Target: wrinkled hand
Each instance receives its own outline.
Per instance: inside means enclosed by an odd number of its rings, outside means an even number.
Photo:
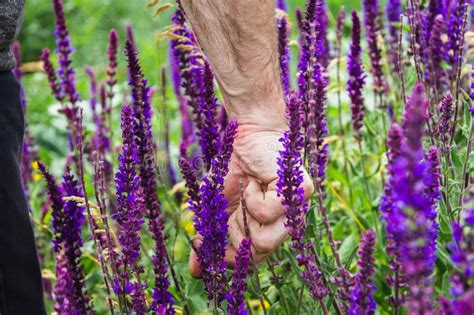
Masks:
[[[233,266],[236,249],[245,235],[244,217],[240,202],[240,182],[243,181],[245,201],[248,209],[247,221],[255,262],[260,262],[270,255],[286,238],[284,210],[276,193],[277,171],[277,159],[281,145],[279,141],[286,129],[285,105],[280,76],[279,56],[277,49],[278,42],[276,30],[274,0],[181,0],[181,4],[192,26],[201,47],[208,59],[220,88],[224,105],[229,118],[237,118],[239,125],[239,131],[234,143],[234,152],[230,165],[230,171],[225,181],[225,196],[230,204],[228,211],[230,213],[229,226],[230,243],[227,250],[226,260]],[[190,258],[190,271],[195,276],[200,276],[201,272],[197,260],[196,255],[193,251]],[[303,186],[307,197],[314,191],[308,174],[304,173],[305,179]]]
[[[241,241],[246,237],[243,208],[240,202],[240,187],[243,182],[244,196],[247,211],[246,220],[252,244],[252,252],[254,260],[257,264],[265,259],[281,245],[289,233],[284,225],[285,219],[284,210],[276,191],[276,184],[278,179],[277,172],[278,167],[277,163],[278,151],[283,148],[279,140],[283,136],[284,128],[266,128],[253,124],[239,125],[239,131],[234,143],[234,153],[231,160],[229,173],[226,178],[224,194],[229,203],[228,211],[230,215],[229,224],[229,233],[230,241],[225,258],[232,268],[234,264],[236,251]],[[201,277],[201,271],[196,254],[193,250],[189,262],[191,274],[195,277]],[[313,191],[312,183],[308,174],[304,171],[304,178],[303,187],[305,191],[305,197],[309,198]],[[194,245],[198,247],[200,242],[198,237]]]

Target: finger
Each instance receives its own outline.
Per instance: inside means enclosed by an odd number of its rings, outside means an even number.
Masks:
[[[194,248],[198,249],[202,243],[202,239],[199,235],[193,242],[193,247],[191,251],[188,263],[188,267],[193,278],[202,278],[202,269],[199,263],[198,257],[196,252],[195,252]],[[232,244],[229,244],[226,249],[225,256],[224,260],[227,262],[229,267],[232,268],[235,266],[235,259],[237,252],[235,248]]]
[[[262,224],[269,224],[276,221],[280,217],[284,214],[284,209],[282,206],[280,197],[277,196],[276,190],[272,190],[264,191],[264,187],[257,181],[251,180],[248,185],[245,191],[244,196],[247,209],[250,215],[257,221]]]
[[[265,257],[269,255],[281,245],[288,236],[288,231],[284,224],[286,217],[281,215],[275,222],[268,224],[261,224],[251,217],[247,217],[247,224],[253,246],[257,255],[256,259],[259,261],[261,256]],[[235,217],[240,230],[245,232],[245,225],[243,217],[243,212],[239,209],[236,213]]]
[[[226,210],[229,214],[236,210],[240,203],[240,191],[241,181],[244,190],[248,183],[247,178],[240,168],[239,159],[236,155],[233,155],[229,167],[229,172],[224,180],[224,189],[223,193],[226,200],[228,200],[229,204]]]
[[[312,196],[315,190],[313,182],[309,174],[308,174],[305,169],[303,172],[303,181],[301,185],[301,186],[304,190],[304,196],[306,200],[309,200]]]
[[[246,238],[245,231],[239,227],[239,225],[237,222],[237,216],[240,211],[241,213],[240,207],[239,210],[233,213],[230,218],[229,221],[229,237],[235,249],[239,247],[243,239]],[[252,260],[256,262],[257,264],[265,259],[269,255],[265,254],[261,254],[257,253],[257,252],[253,245],[252,244],[251,250],[252,256]]]
[[[191,276],[195,278],[202,278],[202,272],[197,256],[196,251],[195,253],[194,249],[191,249],[191,252],[189,257],[188,266]]]

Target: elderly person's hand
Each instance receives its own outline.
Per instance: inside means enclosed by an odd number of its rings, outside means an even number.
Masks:
[[[239,123],[239,130],[234,143],[234,153],[231,160],[229,173],[225,181],[225,196],[229,202],[229,231],[231,242],[225,259],[232,265],[237,247],[246,235],[243,210],[240,201],[240,187],[242,181],[245,201],[248,210],[247,221],[255,261],[259,263],[277,249],[287,236],[284,211],[276,192],[278,152],[281,148],[280,139],[287,127],[285,116],[285,103],[281,85],[277,48],[277,41],[274,4],[274,0],[180,0],[183,8],[192,25],[199,42],[211,65],[222,93],[226,110],[230,118],[236,118]],[[191,273],[195,276],[200,276],[201,271],[194,251],[190,258]],[[311,181],[306,172],[303,187],[308,198],[314,192]],[[194,245],[199,246],[199,238]]]

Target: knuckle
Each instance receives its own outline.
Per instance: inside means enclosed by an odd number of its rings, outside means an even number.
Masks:
[[[257,253],[263,254],[267,254],[271,253],[277,249],[278,245],[274,240],[262,239],[258,239],[258,238],[252,240],[255,249]]]
[[[269,215],[266,211],[262,210],[258,210],[258,211],[254,213],[254,216],[256,220],[260,223],[267,223],[269,220]]]
[[[304,188],[305,196],[309,198],[314,192],[315,190],[313,182],[308,178],[305,178],[304,182],[302,184],[303,190]]]

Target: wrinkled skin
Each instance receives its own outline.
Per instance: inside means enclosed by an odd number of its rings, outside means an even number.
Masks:
[[[243,211],[240,201],[240,187],[242,182],[246,206],[248,207],[247,224],[252,243],[253,260],[258,264],[271,254],[286,238],[288,233],[284,225],[285,218],[284,211],[276,192],[278,151],[283,147],[279,141],[287,127],[285,116],[285,103],[281,85],[277,49],[277,41],[274,6],[273,0],[182,0],[181,4],[191,24],[199,42],[211,65],[222,94],[226,110],[230,118],[236,118],[239,124],[239,130],[234,143],[234,153],[231,160],[229,173],[225,180],[225,196],[229,203],[229,228],[230,242],[226,255],[226,259],[232,267],[235,261],[236,249],[246,234]],[[196,254],[192,251],[189,262],[191,274],[196,277],[202,275]],[[303,186],[307,199],[312,194],[313,188],[309,175],[305,172]],[[194,244],[197,248],[201,242],[198,236]]]

